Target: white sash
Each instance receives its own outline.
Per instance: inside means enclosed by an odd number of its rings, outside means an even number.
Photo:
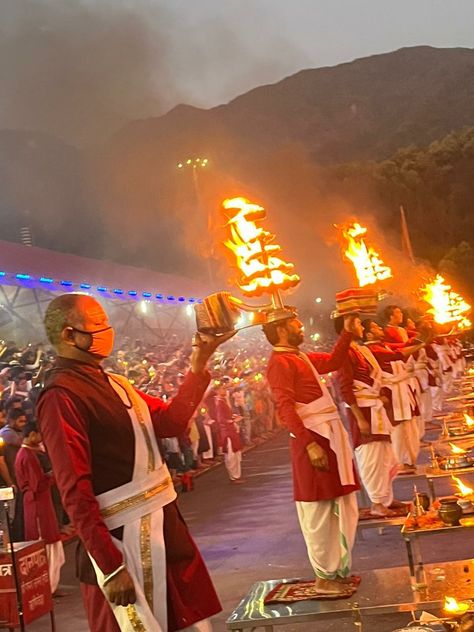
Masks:
[[[109,382],[128,409],[135,437],[135,456],[133,477],[131,482],[97,497],[103,518],[109,530],[124,525],[123,541],[114,540],[117,547],[122,551],[125,565],[134,582],[137,595],[136,603],[127,607],[110,605],[122,632],[134,632],[141,629],[150,632],[164,632],[167,628],[166,561],[163,531],[163,507],[177,497],[166,465],[162,462],[154,432],[148,406],[122,375],[108,375]],[[104,592],[104,576],[91,556],[99,585]]]
[[[335,404],[327,388],[309,358],[301,352],[300,356],[310,367],[322,391],[321,397],[307,404],[296,402],[295,408],[305,427],[328,439],[331,448],[336,456],[339,475],[342,485],[351,485],[355,484],[353,471],[352,452],[349,441],[348,435],[343,425]]]
[[[415,404],[413,396],[409,388],[409,376],[406,369],[405,363],[400,360],[390,362],[393,373],[383,372],[383,385],[391,389],[392,395],[392,404],[395,421],[403,421],[412,418],[412,407]]]
[[[365,357],[372,369],[370,375],[373,382],[371,386],[359,380],[353,380],[354,393],[359,407],[371,409],[371,430],[372,434],[378,434],[389,435],[391,432],[391,424],[380,396],[380,390],[382,386],[382,372],[375,358],[369,348],[362,346],[358,346],[357,350]]]

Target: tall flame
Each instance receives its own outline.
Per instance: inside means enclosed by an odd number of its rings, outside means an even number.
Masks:
[[[459,602],[453,597],[446,596],[443,608],[445,612],[452,614],[462,614],[466,612],[470,609],[470,603],[466,602]]]
[[[466,450],[463,449],[450,442],[449,443],[450,447],[453,454],[460,455],[466,454]]]
[[[238,282],[239,287],[246,296],[258,296],[264,293],[271,293],[277,290],[286,290],[296,286],[300,281],[299,275],[291,273],[295,266],[276,255],[281,252],[281,247],[273,242],[275,235],[257,226],[256,222],[264,219],[266,215],[264,208],[242,197],[224,200],[223,205],[224,209],[235,211],[228,221],[230,236],[224,243],[232,251],[236,258],[236,263],[242,275]]]
[[[443,277],[438,274],[434,281],[425,285],[421,290],[422,298],[432,306],[427,312],[433,314],[435,322],[442,324],[457,324],[458,329],[469,329],[472,325],[471,321],[466,317],[472,308],[461,296],[452,290],[450,285],[446,283]]]
[[[474,489],[473,489],[468,486],[456,476],[452,475],[451,478],[457,486],[459,491],[459,495],[463,497],[473,496],[474,494]]]
[[[469,415],[466,413],[462,413],[464,414],[465,422],[466,426],[470,429],[470,428],[474,427],[474,419]]]
[[[377,253],[371,246],[367,246],[363,238],[368,229],[357,223],[351,223],[340,227],[343,236],[348,244],[344,254],[354,264],[360,288],[392,277],[392,273],[390,267],[386,266]]]

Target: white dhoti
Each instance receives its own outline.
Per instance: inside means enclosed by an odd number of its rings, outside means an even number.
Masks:
[[[65,557],[63,544],[61,540],[50,544],[45,545],[48,562],[48,566],[51,589],[52,594],[56,591],[58,587],[60,579],[60,571],[65,562]]]
[[[356,532],[359,517],[356,492],[333,499],[310,502],[295,501],[301,530],[303,534],[307,548],[309,558],[316,577],[327,579],[334,579],[338,577],[346,577],[350,574],[352,558],[351,554]]]
[[[398,463],[403,464],[415,465],[416,464],[420,448],[420,441],[418,425],[416,417],[406,420],[393,427],[391,438],[393,450]]]
[[[398,471],[398,464],[390,441],[374,441],[358,446],[355,450],[355,455],[358,468],[362,482],[372,503],[379,504],[389,507],[393,501],[393,488],[392,483]]]
[[[442,389],[438,386],[431,386],[430,389],[432,397],[432,402],[433,410],[437,412],[441,412],[443,407],[443,393]]]
[[[225,464],[229,477],[231,481],[241,479],[241,463],[242,455],[241,451],[234,451],[232,447],[232,441],[228,436],[227,441],[227,452],[225,452]]]

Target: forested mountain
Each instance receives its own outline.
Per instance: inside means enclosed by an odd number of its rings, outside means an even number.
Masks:
[[[207,110],[181,105],[161,117],[130,122],[103,147],[87,154],[48,136],[33,132],[0,131],[0,231],[3,238],[14,239],[19,225],[32,224],[36,244],[168,271],[206,276],[212,267],[215,282],[222,259],[216,248],[223,219],[217,211],[223,198],[238,194],[259,200],[269,209],[269,219],[289,255],[312,285],[325,284],[331,293],[346,274],[334,246],[334,224],[348,217],[365,217],[384,230],[389,241],[398,248],[400,239],[398,217],[400,203],[405,205],[416,255],[436,265],[442,259],[444,268],[472,283],[466,262],[472,259],[473,235],[474,49],[437,49],[421,46],[370,57],[328,68],[306,69],[273,85],[259,87],[221,106]],[[208,157],[209,163],[205,169],[176,169],[176,163],[190,157]],[[210,265],[202,258],[212,256]]]

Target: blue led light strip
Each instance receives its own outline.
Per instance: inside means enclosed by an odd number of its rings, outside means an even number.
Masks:
[[[80,290],[92,290],[92,285],[88,283],[82,283],[78,284],[68,280],[56,280],[50,277],[42,276],[37,278],[26,273],[9,273],[5,271],[0,271],[0,278],[4,278],[11,274],[15,278],[20,281],[37,281],[42,284],[49,285],[56,285],[68,288],[73,288],[76,284]],[[166,301],[173,304],[182,303],[202,303],[202,299],[191,297],[187,298],[181,295],[177,298],[173,295],[165,295],[161,293],[141,292],[141,296],[146,300],[155,300],[159,302]],[[105,294],[111,293],[117,296],[126,295],[130,297],[138,297],[140,293],[135,290],[124,290],[120,288],[115,288],[111,290],[104,286],[96,286],[96,291]]]

